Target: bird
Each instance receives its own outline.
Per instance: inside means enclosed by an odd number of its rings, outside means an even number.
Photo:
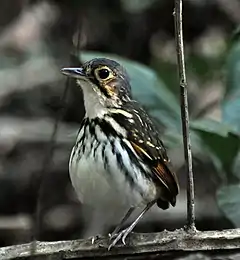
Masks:
[[[95,58],[86,62],[82,66],[61,68],[61,72],[65,75],[75,79],[78,86],[82,89],[85,109],[85,116],[81,124],[69,161],[69,171],[72,184],[80,201],[96,209],[104,209],[105,218],[108,219],[108,212],[111,212],[111,205],[123,205],[126,210],[118,224],[109,236],[108,251],[119,242],[126,244],[126,239],[149,209],[155,204],[160,208],[164,210],[176,205],[176,199],[179,192],[179,186],[176,174],[171,169],[171,164],[165,147],[160,137],[161,135],[156,124],[139,102],[132,97],[131,83],[130,78],[125,68],[114,60],[105,58]],[[127,228],[123,228],[136,209],[141,209],[140,213]]]

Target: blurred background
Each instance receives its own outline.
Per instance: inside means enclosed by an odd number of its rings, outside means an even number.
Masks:
[[[81,205],[78,201],[70,183],[68,172],[68,158],[84,113],[81,89],[61,75],[60,69],[69,65],[76,66],[94,57],[109,57],[115,59],[125,66],[131,78],[134,98],[142,103],[157,123],[162,134],[162,138],[168,149],[171,160],[180,182],[181,191],[176,207],[164,212],[155,207],[135,229],[140,232],[152,232],[183,227],[186,223],[186,174],[182,144],[178,76],[174,37],[173,0],[44,0],[0,0],[0,246],[12,245],[30,241],[35,229],[39,240],[63,240],[80,238],[85,224]],[[240,94],[240,46],[239,42],[240,0],[184,0],[184,32],[191,124],[191,131],[196,201],[196,225],[199,230],[223,229],[240,227]],[[37,228],[34,220],[37,214],[39,222]],[[55,142],[51,141],[56,129]],[[37,202],[39,206],[35,215]]]

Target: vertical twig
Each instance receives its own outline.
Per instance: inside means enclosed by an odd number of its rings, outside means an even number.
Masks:
[[[175,9],[174,13],[175,23],[175,34],[176,46],[178,65],[180,85],[181,112],[184,149],[185,160],[187,167],[187,174],[188,178],[187,189],[187,227],[189,231],[195,231],[195,223],[194,200],[194,187],[192,165],[192,157],[190,140],[189,129],[189,120],[187,92],[187,84],[185,68],[184,49],[183,39],[182,16],[182,0],[175,0]]]
[[[30,250],[31,250],[31,254],[33,257],[36,251],[36,240],[40,234],[42,221],[41,210],[41,199],[44,193],[44,187],[43,183],[45,179],[51,164],[55,149],[55,144],[57,133],[59,123],[61,118],[62,118],[65,107],[63,107],[58,113],[56,118],[55,119],[51,136],[49,140],[49,145],[43,160],[43,164],[42,167],[38,181],[37,199],[36,206],[35,215],[34,213],[33,227],[32,242]],[[61,103],[63,103],[66,99],[69,87],[69,79],[67,79],[61,99]]]
[[[35,214],[34,216],[33,233],[32,235],[33,237],[30,248],[30,254],[34,260],[34,254],[36,253],[37,249],[37,240],[36,240],[40,233],[41,229],[41,200],[44,191],[43,182],[48,171],[51,165],[51,164],[55,149],[55,144],[57,133],[59,123],[64,114],[66,107],[63,106],[58,113],[56,118],[54,122],[52,134],[49,140],[49,146],[45,156],[40,176],[39,177],[39,181],[37,195],[37,200]],[[63,104],[67,97],[70,84],[70,78],[68,78],[67,77],[65,86],[62,95],[61,99],[61,103]],[[80,45],[80,30],[79,30],[78,39],[77,45],[74,49],[75,53],[75,57],[79,57]],[[78,29],[80,28],[80,18],[78,21],[77,27]],[[70,56],[70,64],[71,62],[71,54]]]

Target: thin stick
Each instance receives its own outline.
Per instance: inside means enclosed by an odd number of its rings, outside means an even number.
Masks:
[[[43,166],[41,172],[41,174],[39,178],[39,185],[37,195],[37,202],[35,214],[34,218],[33,231],[33,237],[30,248],[30,254],[33,258],[34,260],[34,256],[37,250],[37,246],[36,239],[40,234],[42,221],[41,217],[41,199],[44,193],[44,189],[43,182],[49,169],[50,168],[55,149],[55,146],[57,134],[59,123],[62,118],[65,111],[66,107],[63,107],[57,115],[57,116],[54,122],[53,131],[49,141],[49,144],[48,151],[46,151],[46,155],[44,158]],[[67,78],[63,93],[61,99],[61,104],[62,102],[63,104],[67,97],[70,84],[70,80],[71,79]],[[80,41],[80,37],[78,34],[78,39],[77,46],[75,50],[75,54],[77,58],[79,51]],[[80,23],[78,20],[78,28]]]
[[[185,159],[187,167],[187,174],[188,178],[187,189],[187,227],[189,231],[195,231],[195,222],[194,199],[194,187],[192,165],[192,157],[190,140],[189,131],[189,120],[187,92],[187,84],[185,68],[184,49],[183,39],[182,18],[182,0],[175,0],[175,10],[174,14],[175,18],[175,34],[176,46],[178,65],[180,84],[181,113],[182,123],[183,138]]]

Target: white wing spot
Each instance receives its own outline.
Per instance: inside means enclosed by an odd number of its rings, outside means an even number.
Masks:
[[[155,148],[155,146],[150,142],[148,141],[146,142],[147,144],[148,145]]]
[[[124,110],[120,109],[110,109],[108,110],[112,113],[119,114],[121,114],[128,118],[132,118],[134,116],[132,114]]]

